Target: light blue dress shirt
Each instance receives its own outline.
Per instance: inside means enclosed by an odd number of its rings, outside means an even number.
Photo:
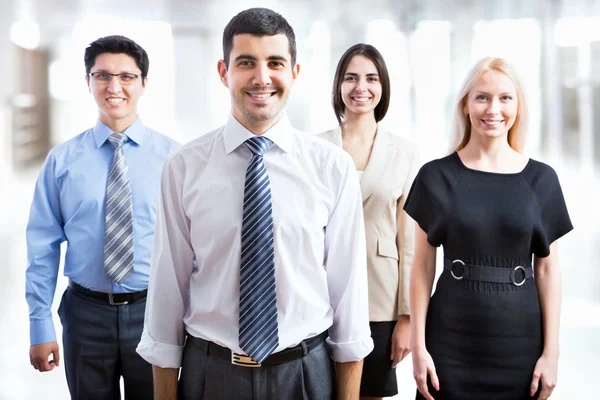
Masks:
[[[80,285],[95,291],[110,293],[136,292],[147,289],[156,211],[160,184],[161,171],[168,156],[180,147],[178,143],[163,135],[144,126],[139,117],[124,133],[130,138],[122,147],[128,165],[132,188],[134,251],[134,271],[120,286],[109,278],[104,269],[104,244],[106,184],[115,149],[107,139],[113,132],[98,119],[94,128],[88,130],[51,150],[42,167],[36,183],[26,234],[28,255],[28,263],[26,275],[26,298],[29,305],[31,345],[56,341],[56,336],[52,320],[51,307],[56,287],[60,257],[60,243],[68,241],[63,274]]]

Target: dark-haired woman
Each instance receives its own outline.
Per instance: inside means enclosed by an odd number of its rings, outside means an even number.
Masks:
[[[363,203],[367,248],[369,304],[372,337],[375,344],[373,352],[365,358],[361,386],[361,399],[374,399],[396,395],[398,391],[395,367],[410,351],[410,323],[408,298],[409,272],[414,248],[414,223],[403,210],[405,198],[418,168],[418,156],[416,147],[412,142],[391,134],[380,127],[379,123],[386,114],[390,99],[390,78],[383,58],[375,47],[365,44],[357,44],[347,50],[338,63],[332,91],[332,100],[339,127],[318,135],[322,138],[340,146],[352,156],[360,181]]]

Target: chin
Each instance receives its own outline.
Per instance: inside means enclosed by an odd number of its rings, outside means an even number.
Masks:
[[[121,117],[128,114],[127,110],[121,109],[115,109],[107,108],[109,109],[104,109],[104,113],[108,116],[113,117]]]
[[[261,123],[267,121],[268,121],[274,118],[274,116],[269,113],[249,113],[248,112],[247,117],[250,121],[254,121],[256,123]]]
[[[485,133],[483,136],[489,139],[495,139],[502,138],[507,136],[507,132],[502,132],[504,133],[496,133],[498,134],[492,133]]]

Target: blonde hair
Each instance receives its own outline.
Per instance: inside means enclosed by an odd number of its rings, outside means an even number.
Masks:
[[[478,61],[472,68],[468,74],[461,87],[454,112],[454,118],[450,141],[450,153],[460,150],[466,146],[470,139],[471,133],[471,126],[469,115],[465,115],[463,110],[466,103],[467,97],[474,84],[484,72],[491,70],[503,73],[511,79],[516,89],[518,104],[518,113],[514,123],[508,132],[508,142],[511,148],[522,153],[524,148],[527,124],[527,107],[522,84],[513,66],[501,58],[487,57]]]

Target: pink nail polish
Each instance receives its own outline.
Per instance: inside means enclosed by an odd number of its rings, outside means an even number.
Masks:
[[[535,391],[534,389],[530,389],[530,397],[533,397],[535,395]]]
[[[439,384],[437,384],[433,387],[435,387],[436,391],[439,391]]]

